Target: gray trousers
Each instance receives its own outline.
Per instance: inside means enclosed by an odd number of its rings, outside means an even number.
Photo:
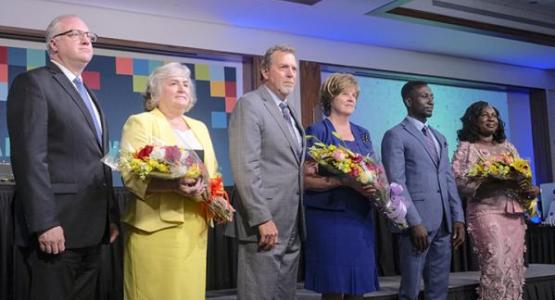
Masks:
[[[442,224],[439,229],[428,233],[429,248],[423,252],[415,252],[408,232],[401,234],[399,241],[400,268],[401,274],[401,283],[399,291],[399,299],[404,300],[417,300],[419,295],[421,279],[423,276],[425,289],[424,293],[427,300],[443,300],[447,299],[448,293],[448,287],[451,256],[451,236],[447,231]]]
[[[301,245],[299,234],[295,230],[288,239],[281,243],[276,244],[272,250],[268,251],[259,251],[257,243],[249,242],[239,242],[238,249],[238,278],[237,282],[238,300],[291,300],[296,299],[296,284]]]

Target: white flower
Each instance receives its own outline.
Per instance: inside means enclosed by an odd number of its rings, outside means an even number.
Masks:
[[[165,155],[165,150],[161,147],[154,147],[154,148],[150,155],[150,158],[156,160],[161,161],[164,159]]]

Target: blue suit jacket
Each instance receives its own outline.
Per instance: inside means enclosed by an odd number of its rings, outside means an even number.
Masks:
[[[370,216],[371,203],[354,190],[346,187],[342,187],[323,192],[305,191],[304,206],[309,207],[330,210],[342,211],[346,210],[364,218]],[[313,136],[325,144],[343,145],[344,143],[332,134],[335,130],[332,123],[328,119],[324,119],[309,126],[305,131],[307,135]],[[350,123],[352,132],[355,138],[355,143],[348,142],[349,145],[355,145],[350,147],[351,150],[364,155],[374,156],[374,152],[370,136],[367,130],[355,124]],[[310,138],[307,143],[308,148],[317,140]]]
[[[390,182],[395,182],[401,184],[405,190],[405,196],[409,203],[407,218],[409,226],[423,224],[429,232],[437,230],[441,224],[443,215],[445,215],[449,232],[452,232],[452,222],[464,222],[464,215],[448,156],[447,143],[445,137],[435,129],[430,128],[440,145],[440,158],[438,163],[434,161],[425,144],[424,136],[406,117],[401,123],[387,131],[384,136],[381,147],[383,163]]]

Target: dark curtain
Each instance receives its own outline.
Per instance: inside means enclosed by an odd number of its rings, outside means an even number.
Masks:
[[[536,170],[535,171],[536,182],[539,184],[553,181],[552,167],[550,143],[551,143],[549,132],[547,101],[546,89],[530,89],[530,112],[532,125],[533,145],[535,165]]]
[[[0,299],[13,299],[13,291],[11,287],[13,286],[13,261],[14,263],[13,254],[13,218],[12,209],[13,186],[0,186]]]
[[[14,290],[18,294],[25,291],[24,283],[17,280],[18,274],[23,267],[21,258],[14,256],[13,245],[13,227],[12,208],[13,186],[0,186],[0,299],[14,299]],[[236,284],[237,250],[235,242],[225,237],[223,233],[225,226],[218,225],[209,231],[207,261],[207,290],[214,290],[234,288]],[[124,240],[121,238],[109,246],[103,248],[101,273],[99,284],[101,299],[116,300],[122,299],[122,257]],[[385,276],[398,275],[398,254],[396,244],[396,236],[390,233],[385,219],[375,212],[377,257],[379,276]],[[531,224],[528,228],[526,240],[527,246],[526,260],[530,263],[538,263],[555,264],[555,229],[538,225]],[[462,271],[477,270],[477,261],[471,250],[471,245],[468,236],[464,246],[452,255],[452,272]],[[551,281],[547,280],[527,287],[525,291],[526,299],[555,299],[555,284]],[[128,193],[119,187],[116,191],[116,197],[120,211],[124,210],[128,201]],[[302,262],[299,274],[299,280],[303,280]],[[458,294],[449,299],[456,299],[463,294]]]

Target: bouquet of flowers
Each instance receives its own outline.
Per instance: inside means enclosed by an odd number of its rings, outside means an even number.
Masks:
[[[481,159],[468,170],[467,177],[479,180],[484,180],[488,178],[494,178],[500,180],[518,180],[524,178],[527,183],[524,187],[520,187],[511,192],[517,195],[520,202],[526,210],[529,217],[531,217],[537,214],[537,199],[530,199],[524,195],[530,188],[532,185],[532,176],[530,164],[527,160],[518,157],[511,153],[504,153],[497,156],[491,156],[487,158],[479,158]]]
[[[144,180],[148,177],[153,177],[167,179],[175,179],[185,177],[193,179],[200,178],[206,172],[202,163],[194,151],[189,151],[177,146],[163,146],[147,145],[137,151],[133,152],[127,152],[119,158],[118,167],[119,170],[126,170]]]
[[[206,191],[203,196],[205,200],[207,210],[205,210],[205,214],[210,223],[212,227],[214,226],[213,222],[215,221],[217,224],[221,224],[233,221],[233,214],[235,210],[230,203],[229,198],[227,194],[224,189],[223,180],[220,174],[219,174],[214,178],[209,179],[208,189]]]
[[[377,198],[372,200],[373,205],[383,213],[394,225],[400,229],[409,228],[406,219],[407,208],[406,200],[402,195],[403,189],[401,185],[394,183],[389,184],[382,164],[367,156],[356,153],[341,145],[328,145],[319,141],[313,136],[306,136],[317,140],[307,151],[311,158],[321,166],[331,173],[340,176],[347,176],[352,178],[362,186],[371,185],[377,190],[378,194]],[[333,134],[339,138],[335,131]]]
[[[200,180],[208,177],[207,171],[202,161],[193,150],[187,150],[181,147],[173,145],[169,146],[152,145],[148,144],[136,151],[127,151],[120,154],[113,151],[101,160],[113,169],[120,171],[125,170],[138,177],[142,180],[146,180],[148,177],[166,179],[172,179],[187,178],[195,180]],[[224,189],[222,177],[219,173],[215,178],[208,179],[206,188],[202,195],[202,200],[201,204],[207,220],[213,228],[214,221],[219,224],[232,221],[235,210],[230,203],[227,194]]]

